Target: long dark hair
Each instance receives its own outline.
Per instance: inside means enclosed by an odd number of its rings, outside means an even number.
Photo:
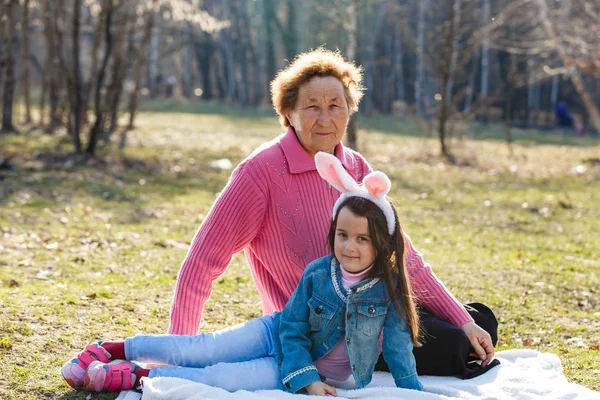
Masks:
[[[328,238],[330,249],[334,254],[334,244],[339,213],[342,208],[347,207],[354,215],[367,218],[368,222],[369,233],[376,251],[376,256],[374,264],[369,274],[370,277],[380,277],[384,282],[395,309],[408,326],[412,342],[416,346],[420,346],[419,339],[419,319],[408,276],[404,263],[404,240],[395,207],[391,202],[396,224],[393,235],[389,236],[387,221],[381,209],[371,201],[360,197],[353,196],[345,200],[338,208],[330,227]]]

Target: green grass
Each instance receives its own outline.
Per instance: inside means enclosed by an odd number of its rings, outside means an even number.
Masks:
[[[25,134],[0,136],[2,154],[11,156],[17,170],[0,173],[0,399],[85,399],[89,394],[73,391],[62,381],[59,371],[62,364],[92,340],[121,338],[138,333],[165,333],[177,273],[188,244],[231,172],[211,167],[213,161],[227,157],[235,165],[257,146],[282,131],[271,113],[240,112],[223,115],[215,105],[209,113],[142,113],[123,153],[111,147],[101,149],[98,159],[87,164],[70,156],[71,144],[62,136],[46,136],[35,130]],[[596,161],[600,153],[597,139],[585,138],[532,146],[535,141],[515,143],[511,153],[501,141],[501,129],[491,126],[489,134],[475,127],[473,135],[490,135],[486,140],[461,139],[451,143],[459,164],[451,166],[438,157],[436,140],[419,138],[410,124],[363,118],[359,146],[374,167],[388,173],[394,184],[393,195],[401,211],[404,227],[437,274],[462,302],[481,301],[491,306],[501,321],[499,350],[525,347],[559,354],[569,380],[600,391],[600,306],[600,167]],[[204,314],[203,331],[217,329],[261,315],[260,302],[243,255],[237,254],[226,273],[215,282],[213,294]],[[90,399],[114,399],[114,395],[91,395]]]

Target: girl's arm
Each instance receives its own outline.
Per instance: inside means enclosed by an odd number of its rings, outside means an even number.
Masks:
[[[316,368],[310,352],[312,345],[309,335],[310,331],[308,301],[312,294],[312,269],[310,264],[306,269],[296,289],[282,312],[280,322],[280,338],[283,356],[281,371],[282,381],[289,392],[294,393],[315,382],[320,382],[320,377]]]
[[[416,362],[412,351],[413,347],[407,324],[398,314],[394,306],[390,304],[384,325],[383,332],[383,356],[395,381],[396,386],[407,389],[422,390],[422,386],[418,379],[416,368]]]

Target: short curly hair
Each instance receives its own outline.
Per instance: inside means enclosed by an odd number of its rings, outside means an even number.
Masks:
[[[290,120],[284,115],[295,107],[298,99],[299,87],[314,77],[332,76],[340,80],[343,85],[350,115],[358,110],[358,105],[363,95],[364,88],[362,84],[363,72],[362,67],[357,67],[351,62],[345,60],[339,51],[333,51],[320,47],[315,50],[299,54],[287,67],[279,71],[271,84],[271,96],[274,108],[279,116],[280,123],[285,128],[290,127]]]

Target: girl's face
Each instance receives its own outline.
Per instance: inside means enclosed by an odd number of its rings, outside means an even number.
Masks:
[[[360,272],[368,268],[374,263],[376,256],[376,250],[369,232],[367,217],[358,216],[354,214],[346,207],[340,210],[338,215],[334,243],[334,255],[344,269],[349,272],[354,273]]]

